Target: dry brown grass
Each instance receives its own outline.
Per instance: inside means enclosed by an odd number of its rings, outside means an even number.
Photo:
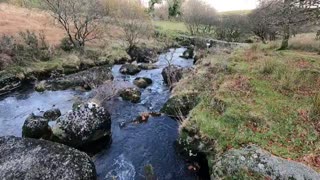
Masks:
[[[34,32],[38,34],[38,33],[43,32],[45,35],[47,40],[50,44],[55,45],[59,43],[61,39],[65,36],[64,31],[54,24],[54,19],[47,13],[43,11],[32,9],[32,10],[11,5],[3,3],[0,3],[0,35],[15,35],[23,31],[29,30]]]
[[[289,44],[289,49],[299,50],[313,52],[319,52],[320,50],[320,41],[318,40],[316,40],[316,34],[314,33],[305,33],[303,34],[299,34],[294,37],[290,39]]]

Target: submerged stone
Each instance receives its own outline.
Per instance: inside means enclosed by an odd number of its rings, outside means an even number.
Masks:
[[[131,64],[124,64],[126,65],[122,65],[120,69],[120,72],[123,74],[134,75],[140,72],[141,70],[137,65]]]
[[[131,103],[136,103],[140,102],[141,97],[141,93],[139,89],[135,88],[128,88],[120,91],[120,96],[123,100],[133,102]]]
[[[149,78],[143,77],[140,77],[136,78],[133,82],[137,87],[141,88],[145,88],[152,84],[153,81]]]

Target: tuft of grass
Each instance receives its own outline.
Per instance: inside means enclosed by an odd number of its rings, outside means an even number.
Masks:
[[[289,44],[289,49],[296,50],[306,51],[311,52],[320,52],[320,41],[318,40],[316,40],[316,34],[314,33],[306,33],[304,34],[299,34],[294,37],[290,39]]]
[[[316,94],[318,95],[315,95],[312,101],[311,114],[311,120],[315,121],[316,122],[320,122],[320,93]]]

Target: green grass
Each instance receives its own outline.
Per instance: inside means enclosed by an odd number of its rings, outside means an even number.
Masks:
[[[154,25],[165,31],[173,31],[184,32],[188,32],[188,31],[184,23],[183,22],[171,21],[154,21]]]
[[[215,151],[221,153],[230,148],[238,148],[244,145],[252,143],[256,144],[276,155],[281,157],[294,159],[298,160],[305,156],[320,153],[320,142],[319,133],[312,119],[310,111],[315,112],[319,112],[319,97],[317,96],[320,86],[320,57],[312,53],[288,50],[286,51],[275,51],[264,46],[260,46],[246,50],[239,50],[230,55],[209,55],[196,69],[202,72],[200,79],[205,71],[208,77],[212,76],[211,80],[207,81],[208,86],[203,90],[201,103],[197,107],[193,109],[190,116],[190,121],[182,128],[197,127],[201,137],[205,137],[215,142]],[[226,71],[211,71],[218,68],[223,64],[232,70]],[[191,81],[197,81],[195,77]],[[218,101],[223,103],[213,103]],[[223,104],[223,108],[218,104]]]
[[[236,10],[232,11],[227,11],[221,12],[218,14],[225,15],[246,15],[252,12],[252,10]]]

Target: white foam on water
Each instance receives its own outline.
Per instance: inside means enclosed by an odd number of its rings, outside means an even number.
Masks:
[[[125,158],[123,154],[122,154],[114,160],[114,162],[112,165],[112,170],[108,172],[106,176],[105,177],[106,180],[134,180],[135,178],[136,172],[134,167],[132,163]]]

